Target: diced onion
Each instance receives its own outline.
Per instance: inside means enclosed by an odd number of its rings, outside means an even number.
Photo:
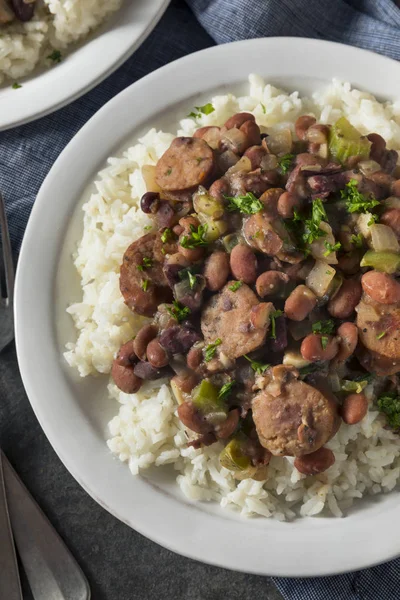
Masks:
[[[400,247],[396,236],[393,230],[388,226],[381,224],[374,224],[370,227],[371,231],[371,245],[373,249],[377,252],[385,252],[385,251],[397,253],[400,251]]]
[[[400,198],[393,196],[390,197],[382,201],[382,203],[385,207],[390,208],[400,209]]]
[[[142,174],[146,187],[147,192],[157,192],[157,193],[161,192],[161,189],[156,182],[156,167],[152,165],[143,165],[142,170]]]
[[[363,237],[368,241],[371,237],[371,225],[369,225],[370,222],[373,223],[373,215],[370,213],[362,213],[364,214],[360,214],[357,220],[357,228],[358,232],[362,234]]]
[[[292,366],[299,369],[309,365],[311,363],[303,358],[300,351],[293,350],[289,350],[285,352],[283,359],[283,364]]]
[[[234,166],[239,160],[239,156],[232,151],[233,150],[226,150],[225,152],[221,153],[218,157],[218,165],[221,170],[221,171],[225,172],[230,168]]]
[[[215,150],[219,148],[220,143],[221,139],[221,132],[219,127],[211,127],[202,135],[202,139],[207,142],[207,143],[211,148]]]
[[[381,170],[382,168],[380,164],[373,160],[364,160],[366,161],[362,161],[358,162],[357,167],[365,176],[367,176]]]
[[[292,135],[290,129],[282,129],[270,134],[266,140],[266,144],[268,151],[272,154],[279,155],[283,155],[291,152],[292,148]]]
[[[265,171],[276,169],[278,166],[278,162],[277,157],[273,154],[266,154],[261,160],[260,168]]]
[[[245,147],[246,137],[245,133],[240,130],[241,129],[233,128],[226,131],[221,139],[224,144],[231,150],[235,152],[242,152]]]
[[[335,239],[332,232],[332,229],[329,224],[325,222],[320,222],[319,228],[327,234],[322,237],[316,239],[310,246],[311,253],[314,258],[322,261],[328,264],[337,264],[338,262],[336,255],[336,252],[331,252],[325,256],[327,249],[325,243],[328,243],[333,246],[335,243]]]
[[[322,298],[328,293],[330,285],[336,274],[336,270],[325,262],[317,259],[313,268],[309,274],[306,279],[306,285],[315,293],[317,297]]]
[[[226,173],[226,175],[230,175],[237,172],[241,171],[242,172],[250,172],[251,170],[251,162],[249,158],[245,156],[242,156],[238,162],[234,165],[230,167]]]

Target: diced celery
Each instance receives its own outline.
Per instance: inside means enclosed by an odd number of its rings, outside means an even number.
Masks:
[[[232,233],[224,237],[222,241],[225,248],[228,253],[230,253],[234,247],[240,243],[243,239],[243,238],[240,234],[236,233]]]
[[[350,393],[361,393],[363,390],[368,384],[368,380],[359,381],[351,380],[343,380],[342,382],[341,389],[342,391]]]
[[[218,397],[219,389],[206,379],[201,381],[201,383],[192,390],[192,400],[195,406],[204,414],[215,412],[226,412],[225,402]]]
[[[218,219],[223,216],[224,212],[224,207],[223,202],[209,195],[204,188],[199,188],[199,192],[194,195],[193,200],[193,205],[196,212],[215,219]]]
[[[392,252],[376,252],[372,250],[368,250],[365,254],[362,259],[360,265],[362,267],[371,267],[376,270],[388,273],[389,274],[394,274],[400,270],[400,255]]]
[[[361,135],[359,131],[353,126],[350,123],[345,117],[342,117],[331,127],[329,141],[329,149],[331,154],[336,158],[343,163],[351,156],[358,156],[365,159],[369,158],[370,153],[371,143],[366,137]]]
[[[243,441],[241,437],[237,436],[230,441],[225,447],[222,451],[220,455],[220,462],[222,466],[230,470],[235,471],[244,471],[251,467],[251,458],[243,453]]]

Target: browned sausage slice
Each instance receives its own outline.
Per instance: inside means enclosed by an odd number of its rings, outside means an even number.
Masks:
[[[201,322],[201,328],[207,345],[213,343],[218,339],[222,340],[217,349],[231,359],[235,359],[256,349],[264,343],[269,323],[268,315],[263,326],[255,328],[251,324],[251,310],[260,304],[254,292],[245,284],[235,291],[229,289],[235,282],[230,280],[219,294],[213,296],[203,311]],[[270,304],[272,311],[274,305]]]
[[[156,180],[158,185],[164,190],[170,191],[185,190],[205,183],[214,169],[215,161],[213,151],[204,140],[196,138],[186,137],[179,137],[174,139],[169,148],[159,160],[156,166]]]
[[[369,296],[364,296],[356,309],[357,313],[357,323],[360,341],[364,347],[372,353],[372,357],[377,354],[384,359],[389,359],[385,370],[387,374],[394,373],[399,370],[398,364],[400,360],[400,307],[393,305],[386,305],[367,300]]]
[[[176,252],[176,244],[163,244],[158,233],[149,233],[131,244],[125,252],[120,270],[120,290],[128,307],[135,312],[144,316],[153,316],[159,304],[171,301],[172,293],[162,269],[162,265],[165,257],[161,250],[164,249],[166,254]]]
[[[337,405],[335,400],[314,387],[283,372],[284,366],[278,366],[273,368],[268,382],[265,388],[255,396],[252,403],[253,417],[260,443],[274,455],[279,456],[301,456],[315,451],[325,444],[337,432],[339,418]]]

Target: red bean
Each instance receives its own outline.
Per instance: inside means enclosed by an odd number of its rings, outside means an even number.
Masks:
[[[216,436],[220,439],[225,439],[234,433],[238,425],[239,421],[239,409],[234,409],[228,412],[227,419],[215,427],[215,432]]]
[[[386,147],[386,143],[383,137],[376,133],[372,133],[367,136],[368,140],[372,142],[370,153],[370,158],[376,162],[380,163],[383,157]]]
[[[255,145],[250,147],[245,151],[244,156],[250,159],[251,165],[251,169],[254,170],[259,168],[263,157],[267,155],[263,147],[258,145]]]
[[[352,315],[361,298],[362,291],[360,281],[353,279],[347,279],[349,280],[344,280],[341,286],[335,295],[330,300],[327,307],[329,313],[334,317],[341,319],[345,319]]]
[[[294,214],[294,210],[298,209],[302,204],[302,200],[294,193],[289,192],[285,191],[280,197],[278,201],[277,209],[279,214],[285,219],[289,218],[293,218]]]
[[[213,426],[208,422],[204,418],[191,401],[187,401],[189,402],[184,402],[178,406],[178,415],[182,423],[191,430],[197,433],[202,434],[207,433],[213,431]]]
[[[258,125],[252,120],[248,120],[240,126],[240,130],[245,134],[246,138],[246,148],[252,146],[261,144],[261,140],[260,129]]]
[[[119,389],[125,393],[129,394],[136,393],[140,388],[142,384],[142,379],[135,375],[133,366],[124,366],[120,364],[115,360],[114,360],[111,371],[111,375],[115,383]]]
[[[322,447],[314,452],[295,459],[294,464],[298,471],[308,476],[312,475],[316,475],[326,470],[335,463],[335,458],[333,452],[325,447]]]
[[[352,356],[357,346],[358,340],[358,330],[357,326],[353,323],[349,322],[345,322],[338,328],[337,333],[339,340],[339,351],[337,355],[337,361],[343,362]]]
[[[269,303],[260,303],[257,305],[252,307],[250,313],[250,321],[253,327],[257,329],[264,329],[269,322],[269,316],[274,307],[272,303],[268,302]]]
[[[160,344],[157,338],[154,338],[148,345],[146,351],[148,361],[153,367],[157,368],[161,368],[167,365],[169,361],[168,356],[164,348]]]
[[[258,294],[261,298],[275,296],[280,295],[284,290],[286,285],[289,281],[289,276],[285,273],[279,271],[275,271],[271,270],[261,274],[257,279],[256,284],[256,289]]]
[[[304,320],[317,304],[317,299],[314,293],[305,285],[298,285],[292,292],[286,300],[284,309],[287,317],[292,320],[296,321],[300,321]]]
[[[369,271],[362,276],[361,282],[363,291],[375,301],[379,303],[387,305],[392,304],[396,304],[400,302],[400,284],[394,278],[387,274],[375,271]]]
[[[230,195],[230,186],[228,180],[224,178],[221,178],[213,182],[209,189],[209,194],[215,199],[223,201],[225,195]]]
[[[136,354],[134,348],[134,340],[132,339],[121,346],[118,352],[116,359],[117,363],[123,366],[131,366],[137,359]]]
[[[329,335],[311,333],[302,342],[300,350],[303,358],[308,361],[312,362],[332,360],[338,352],[339,348],[339,344],[337,339]]]
[[[257,277],[257,259],[249,246],[238,244],[232,249],[230,257],[230,266],[232,273],[236,279],[242,281],[247,284],[250,284],[256,281]]]
[[[214,251],[207,259],[205,264],[204,273],[207,288],[212,291],[218,291],[223,288],[229,276],[230,270],[230,257],[225,251]]]
[[[309,127],[315,124],[316,120],[313,116],[303,115],[298,118],[295,123],[295,130],[297,137],[301,140],[306,141],[306,134]]]
[[[347,396],[344,400],[341,410],[341,414],[344,422],[351,425],[360,422],[364,418],[368,411],[368,401],[366,397],[363,393],[355,393]]]
[[[203,353],[201,348],[196,348],[192,347],[189,351],[187,357],[187,364],[189,368],[195,370],[199,367],[203,360]]]
[[[391,190],[392,194],[397,197],[400,197],[400,179],[398,179],[392,183]]]
[[[251,113],[243,112],[242,113],[238,113],[234,115],[227,120],[225,124],[226,129],[239,128],[247,121],[251,121],[255,122],[255,118]]]
[[[158,327],[154,325],[150,324],[146,324],[140,329],[133,342],[133,347],[136,354],[139,359],[143,361],[146,360],[146,351],[147,347],[151,340],[157,336],[158,332]]]
[[[400,209],[393,208],[386,211],[382,214],[380,218],[380,222],[390,227],[395,232],[396,236],[400,238]]]

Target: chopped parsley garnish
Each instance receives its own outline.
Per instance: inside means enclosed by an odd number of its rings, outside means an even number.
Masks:
[[[275,310],[270,314],[271,326],[271,337],[272,339],[276,339],[276,318],[277,318],[283,315],[283,311],[279,310]]]
[[[195,289],[194,288],[197,282],[196,276],[194,275],[189,271],[188,272],[189,285],[191,289]]]
[[[257,361],[250,359],[247,355],[243,355],[245,359],[250,362],[251,367],[256,374],[262,375],[271,365],[269,364],[264,364],[258,361]]]
[[[289,170],[292,165],[294,159],[294,155],[290,153],[288,153],[284,155],[278,160],[278,164],[279,168],[283,174],[286,174]]]
[[[383,338],[386,334],[388,332],[382,331],[384,332],[380,332],[376,337],[378,341],[379,340]]]
[[[311,219],[304,219],[304,228],[303,241],[307,244],[312,244],[316,240],[321,237],[326,236],[326,232],[320,229],[320,224],[323,219],[327,219],[326,211],[321,200],[318,198],[312,202],[312,208]],[[301,220],[297,214],[296,216],[296,220]]]
[[[141,286],[143,291],[146,292],[148,288],[149,281],[147,279],[143,281],[142,286]]]
[[[379,220],[379,216],[375,214],[371,214],[371,217],[367,224],[369,226],[373,225],[375,223]]]
[[[229,203],[227,207],[227,211],[234,211],[238,210],[244,214],[255,214],[261,211],[264,207],[263,203],[251,192],[249,192],[245,195],[235,197],[231,197],[225,196],[225,198]]]
[[[196,118],[194,119],[200,118],[202,114],[207,115],[208,115],[215,111],[215,110],[214,106],[210,103],[208,103],[202,106],[196,107],[195,106],[195,111],[192,111],[188,116],[191,118]]]
[[[344,190],[341,190],[341,198],[346,200],[346,207],[349,213],[367,213],[380,204],[381,203],[371,195],[367,196],[361,193],[358,189],[358,181],[352,178],[346,185]]]
[[[390,426],[395,429],[400,428],[400,397],[394,392],[389,392],[379,397],[377,402],[379,410],[386,415],[387,421]]]
[[[172,230],[170,228],[166,228],[161,235],[161,240],[163,243],[167,243],[171,238],[172,234]]]
[[[219,400],[225,400],[231,393],[233,388],[236,384],[236,380],[232,380],[232,381],[227,383],[223,385],[219,391],[218,396]]]
[[[12,89],[19,89],[23,86],[17,82],[14,82],[12,86]]]
[[[241,281],[236,281],[230,286],[229,287],[230,290],[234,292],[236,292],[243,284],[243,282]]]
[[[62,55],[60,51],[58,50],[54,50],[51,54],[47,56],[47,59],[51,60],[55,63],[60,63],[62,60]]]
[[[217,338],[214,343],[209,344],[205,349],[204,358],[205,356],[205,362],[208,362],[212,360],[212,359],[215,355],[217,347],[223,342],[220,338]]]
[[[148,268],[152,267],[152,259],[148,257],[143,257],[141,265],[137,265],[137,269],[140,271],[144,271],[147,267]]]
[[[331,244],[328,242],[326,240],[324,244],[327,250],[322,254],[326,257],[333,252],[339,251],[341,247],[341,243],[339,242],[338,242],[334,244]]]
[[[312,326],[312,332],[318,334],[326,334],[330,335],[334,332],[335,328],[335,324],[333,320],[331,319],[327,319],[329,320],[319,321],[315,322]]]
[[[152,225],[148,225],[143,228],[145,230],[143,231],[148,231],[152,229]]]
[[[191,311],[188,307],[183,306],[178,302],[173,300],[172,307],[167,307],[167,310],[171,315],[174,318],[179,322],[181,322],[187,317],[190,315]]]
[[[300,377],[303,378],[312,373],[313,373],[321,368],[315,363],[308,365],[299,369]]]
[[[188,279],[189,283],[190,289],[194,289],[197,283],[196,272],[196,270],[199,268],[195,266],[191,266],[180,270],[178,273],[179,277],[181,281]]]
[[[171,175],[172,171],[172,168],[168,168],[165,174],[168,176]]]
[[[351,237],[351,239],[352,245],[353,243],[356,248],[361,248],[363,245],[363,237],[361,233],[360,233],[356,235],[354,233]]]
[[[194,225],[190,225],[190,234],[182,236],[180,241],[180,245],[184,248],[193,249],[199,247],[205,246],[209,243],[205,238],[206,233],[207,229],[207,224],[203,224],[205,225],[200,225],[196,228]]]
[[[328,336],[322,335],[321,338],[321,345],[323,350],[325,350],[329,342],[329,340]]]

